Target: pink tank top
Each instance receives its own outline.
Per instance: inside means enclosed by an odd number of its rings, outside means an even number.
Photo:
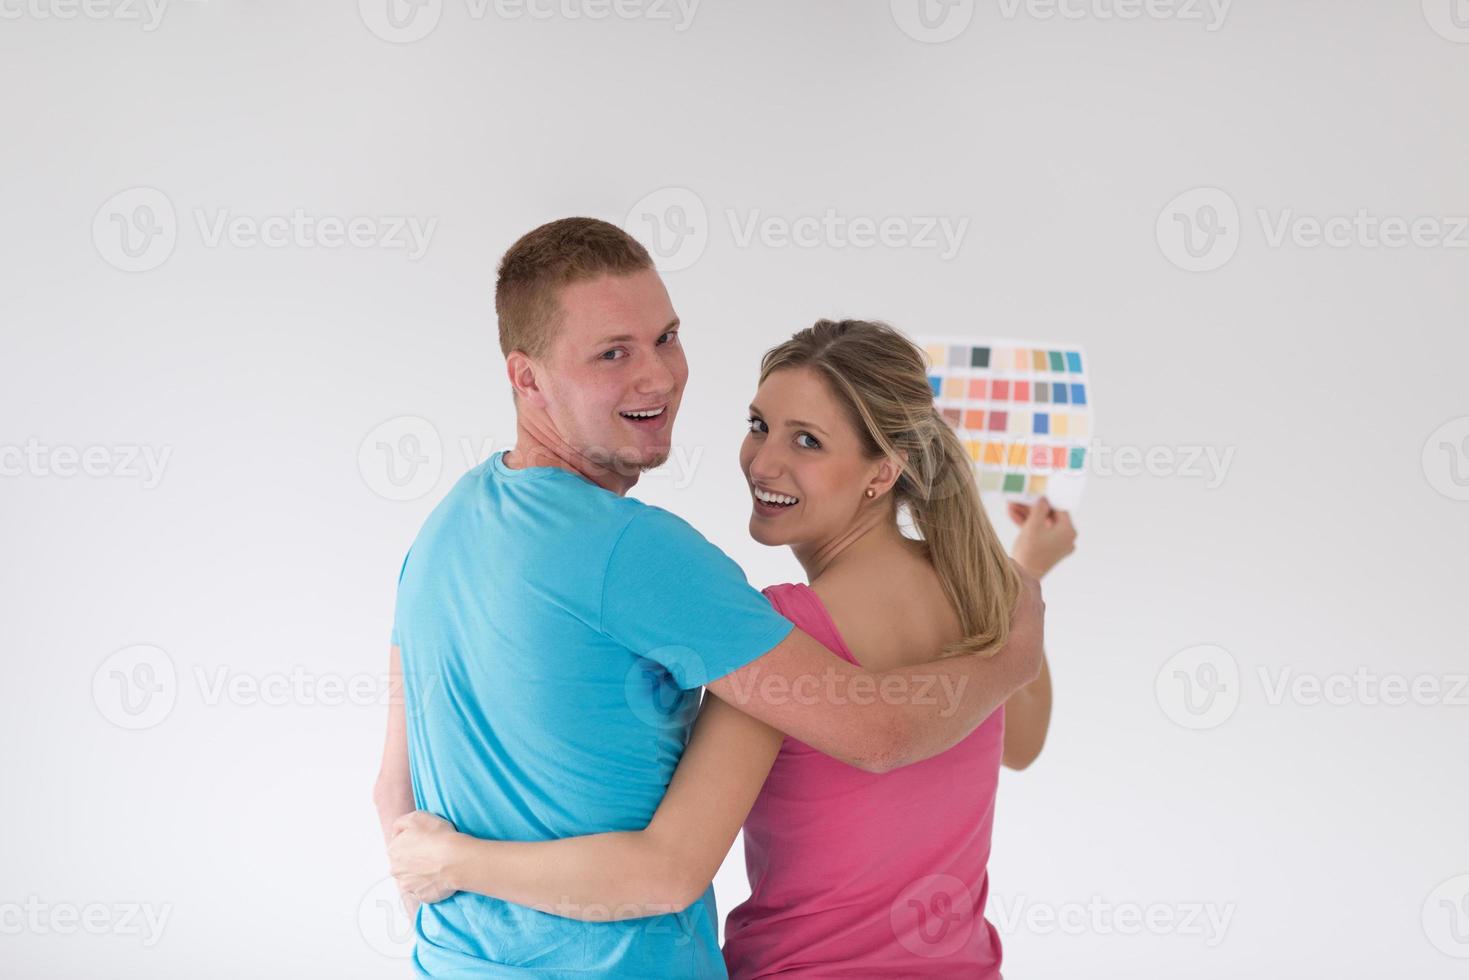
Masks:
[[[994,808],[1003,741],[1003,707],[960,743],[936,757],[878,776],[840,763],[788,737],[742,830],[752,897],[728,913],[723,952],[732,980],[760,977],[869,978],[963,977],[967,980],[998,980],[1001,952],[998,934],[984,918]],[[845,660],[856,662],[816,593],[804,584],[785,584],[763,590],[776,609]],[[927,693],[943,705],[944,691],[938,687]]]

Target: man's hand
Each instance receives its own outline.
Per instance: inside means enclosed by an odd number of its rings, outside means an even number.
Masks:
[[[393,825],[393,836],[388,846],[391,870],[404,896],[405,908],[413,901],[415,907],[408,910],[412,916],[418,902],[431,904],[444,900],[459,890],[452,884],[449,874],[454,851],[453,846],[459,835],[451,823],[424,811],[414,811],[398,818]]]

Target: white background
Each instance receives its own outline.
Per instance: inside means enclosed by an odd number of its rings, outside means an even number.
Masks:
[[[694,10],[633,4],[600,21],[581,6],[479,8],[461,0],[404,9],[395,33],[378,2],[176,1],[150,26],[148,8],[0,0],[0,364],[0,518],[5,680],[0,685],[0,973],[29,977],[393,977],[409,973],[373,891],[387,870],[370,798],[385,709],[320,701],[384,670],[398,564],[425,514],[461,472],[514,437],[492,313],[493,268],[517,234],[569,213],[664,227],[665,263],[692,370],[675,438],[692,468],[649,476],[634,493],[684,516],[742,563],[757,586],[800,577],[793,559],[750,542],[736,454],[761,352],[819,316],[882,317],[915,334],[1036,337],[1086,345],[1102,445],[1155,455],[1154,472],[1091,474],[1077,553],[1047,582],[1056,708],[1049,744],[1034,768],[1002,779],[990,894],[1011,977],[1461,977],[1469,954],[1469,786],[1464,766],[1469,704],[1377,704],[1370,681],[1335,687],[1343,704],[1272,692],[1283,677],[1394,676],[1450,689],[1469,668],[1463,629],[1469,436],[1469,247],[1376,246],[1354,230],[1342,247],[1270,240],[1277,221],[1335,216],[1451,220],[1469,213],[1469,34],[1438,0],[1239,0],[1220,21],[1205,7],[1072,2],[1066,18],[1039,4],[936,4],[924,30],[913,2],[706,0]],[[952,256],[915,240],[864,247],[824,230],[809,248],[742,233],[753,216],[778,228],[831,212],[838,219],[968,222]],[[270,247],[240,235],[298,209],[309,218],[435,221],[423,255],[377,244],[327,246],[303,232]],[[127,731],[118,677],[147,681],[133,657],[155,667],[151,725]],[[402,500],[378,443],[408,448],[422,434],[415,499]],[[716,880],[722,913],[746,892],[738,849]],[[1139,931],[1107,909],[1128,904],[1174,916],[1173,926]],[[274,705],[216,682],[269,683],[304,677]],[[169,916],[155,942],[123,917],[127,904]],[[170,454],[155,481],[125,462],[129,447]],[[1187,685],[1219,669],[1226,687],[1206,711]],[[126,255],[118,218],[165,231]],[[1203,450],[1233,455],[1219,479],[1182,464]],[[1195,905],[1231,916],[1222,936],[1186,919]],[[94,452],[93,474],[67,472],[65,447]],[[100,904],[95,936],[65,917]],[[221,215],[244,230],[209,244]]]

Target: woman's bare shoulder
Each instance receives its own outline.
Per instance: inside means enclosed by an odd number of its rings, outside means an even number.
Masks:
[[[915,555],[890,561],[853,564],[819,577],[811,586],[857,660],[870,669],[883,669],[933,659],[941,647],[959,638],[959,624],[936,573],[926,559]],[[932,648],[933,656],[914,654]]]

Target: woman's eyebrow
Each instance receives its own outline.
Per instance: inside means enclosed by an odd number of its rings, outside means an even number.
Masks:
[[[827,434],[821,427],[809,422],[800,420],[788,420],[785,424],[788,427],[795,427],[811,429],[824,435]],[[763,416],[764,413],[759,410],[757,406],[751,403],[749,409],[752,413]]]

